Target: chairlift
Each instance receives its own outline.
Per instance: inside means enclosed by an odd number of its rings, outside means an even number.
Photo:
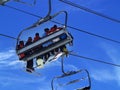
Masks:
[[[65,81],[64,78],[69,78],[68,80],[71,78],[69,77],[73,77],[76,79],[73,79],[69,81],[65,83],[63,83],[63,84],[58,82],[58,86],[61,87],[62,87],[75,84],[77,83],[81,84],[79,83],[83,80],[87,80],[88,83],[86,84],[89,84],[83,87],[73,89],[76,90],[90,90],[91,86],[91,81],[89,73],[87,69],[75,70],[69,71],[65,71],[64,68],[64,53],[61,60],[61,67],[62,65],[61,70],[63,74],[59,76],[54,77],[51,82],[51,86],[52,90],[58,90],[56,89],[55,88],[55,82],[54,84],[55,80],[62,79]],[[80,74],[82,73],[80,72],[85,72],[86,73],[86,77],[84,77],[80,78]],[[78,75],[79,77],[75,78],[77,77],[74,75]],[[73,52],[71,51],[69,52],[68,53],[68,54]]]
[[[6,3],[10,1],[12,1],[24,4],[31,6],[34,6],[36,4],[36,0],[32,0],[34,1],[31,3],[26,2],[21,0],[0,0],[0,5],[4,5]]]
[[[86,69],[82,69],[80,70],[74,71],[70,71],[65,74],[63,74],[59,76],[54,77],[51,82],[51,86],[52,90],[57,90],[58,87],[55,87],[55,81],[57,81],[57,86],[62,87],[64,87],[70,85],[72,86],[74,84],[80,85],[80,86],[76,86],[81,88],[74,88],[73,86],[74,90],[90,90],[91,86],[91,82],[90,78],[89,73]],[[78,74],[78,75],[82,72],[84,71],[87,75],[88,76],[83,78],[77,77],[74,75]],[[87,80],[88,81],[88,85],[86,85],[83,87],[82,88],[80,84],[81,80],[82,82],[83,80]],[[69,78],[67,79],[68,81],[64,83],[61,83],[57,80],[62,79],[64,80],[65,81],[67,81],[65,80],[64,79],[66,78]],[[75,79],[70,80],[70,78],[73,78],[71,77],[75,77]]]
[[[65,11],[61,11],[57,13],[53,14],[55,15],[50,15],[51,9],[51,0],[49,0],[49,11],[47,15],[43,18],[39,20],[31,26],[27,28],[26,28],[20,32],[17,39],[16,50],[17,55],[20,56],[21,54],[25,54],[25,53],[30,51],[31,49],[33,52],[29,55],[27,55],[20,59],[23,61],[27,61],[33,59],[37,57],[42,56],[46,53],[48,53],[53,50],[60,47],[65,45],[71,43],[73,39],[69,32],[66,30],[67,20],[67,12]],[[54,18],[60,14],[63,13],[65,14],[65,23],[63,27],[62,26],[60,30],[56,30],[56,31],[44,37],[43,37],[37,41],[32,43],[33,44],[31,44],[27,46],[22,47],[24,48],[18,49],[19,42],[22,40],[20,38],[25,31],[29,32],[29,30],[34,29],[39,26],[40,26],[45,23],[49,21]],[[46,43],[50,41],[53,43],[47,46],[43,47],[37,51],[34,51],[35,47],[36,49],[37,47]],[[62,39],[60,37],[64,35],[66,35],[66,38]],[[26,41],[24,40],[23,40],[21,41]]]

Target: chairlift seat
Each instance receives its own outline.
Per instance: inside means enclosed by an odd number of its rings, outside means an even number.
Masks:
[[[52,87],[52,90],[56,90],[53,88],[57,88],[59,87],[57,86],[62,87],[68,86],[69,88],[69,85],[74,85],[72,86],[76,85],[76,87],[72,87],[75,89],[73,90],[90,90],[91,85],[89,79],[89,75],[88,77],[87,75],[88,78],[84,79],[83,79],[80,77],[80,72],[85,70],[77,70],[75,71],[68,71],[67,73],[60,76],[56,76],[55,79],[54,77],[51,83]],[[88,86],[87,84],[86,86],[87,83],[85,83],[85,85],[84,87],[81,87],[80,83],[81,85],[81,82],[82,80],[86,80],[85,81],[86,82],[87,79],[88,81]],[[78,85],[80,85],[80,86],[81,88],[78,88]],[[55,84],[56,82],[54,81],[57,81],[57,84]]]
[[[56,40],[55,39],[60,37],[61,35],[66,34],[67,36],[68,37],[62,40],[58,40],[58,42],[54,42],[51,44],[45,47],[43,47],[38,51],[37,51],[32,54],[27,56],[22,59],[24,61],[30,60],[37,57],[49,52],[55,49],[67,44],[71,42],[72,40],[72,39],[68,32],[64,29],[60,30],[52,34],[42,38],[39,40],[23,48],[19,50],[17,50],[17,54],[20,55],[18,54],[24,53],[35,48],[36,47],[40,45],[42,45],[49,42],[50,41]]]

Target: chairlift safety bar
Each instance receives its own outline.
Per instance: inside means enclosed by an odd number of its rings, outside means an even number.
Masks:
[[[72,41],[72,39],[68,39],[68,38],[64,40],[58,42],[53,45],[51,45],[45,48],[40,51],[29,56],[22,59],[24,61],[30,60],[34,58],[42,55],[55,49],[60,47],[61,46],[62,46]]]
[[[29,50],[36,46],[41,45],[46,42],[62,34],[67,33],[67,30],[66,32],[63,28],[62,30],[60,30],[52,34],[40,39],[40,40],[37,41],[28,46],[25,47],[19,50],[17,50],[17,54],[24,53],[24,52]]]

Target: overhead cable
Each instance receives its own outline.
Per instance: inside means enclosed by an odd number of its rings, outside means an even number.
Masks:
[[[113,18],[109,16],[105,15],[104,14],[93,10],[83,6],[79,5],[67,0],[59,0],[62,2],[68,4],[72,6],[83,10],[94,14],[102,17],[110,20],[115,22],[120,23],[120,20]]]
[[[120,44],[120,41],[115,40],[104,36],[95,34],[84,30],[79,29],[75,27],[67,25],[67,27],[75,30],[86,34],[100,38],[102,38],[102,39],[110,41],[116,43]],[[16,8],[5,4],[6,7],[19,11],[26,14],[31,15],[38,18],[43,18],[41,16],[33,14],[29,12],[22,10]],[[57,24],[64,25],[64,24],[51,20],[50,21]]]
[[[1,36],[13,39],[17,40],[17,38],[7,35],[3,34],[0,34],[0,36]]]
[[[12,9],[16,10],[29,15],[39,18],[43,18],[39,16],[26,11],[18,9],[9,5],[5,4],[4,6],[5,6]]]
[[[78,28],[67,25],[67,27],[75,30],[86,34],[100,38],[101,38],[105,40],[112,41],[112,42],[120,44],[120,41],[115,40],[104,36],[92,33],[81,29],[78,29]],[[63,25],[63,24],[60,23],[55,21],[52,21],[52,22]]]
[[[82,56],[75,54],[71,54],[70,52],[70,55],[77,57],[82,58],[93,61],[96,61],[97,62],[106,64],[118,67],[120,67],[120,65],[119,64],[109,63],[111,62],[106,62],[101,60],[95,59],[88,57]],[[66,26],[75,30],[79,30],[80,31],[88,34],[91,35],[101,38],[108,40],[113,42],[120,43],[120,42],[115,40],[111,39],[98,35],[85,31],[75,28],[76,27]],[[25,11],[14,8],[11,8],[17,10],[21,12],[25,12],[24,13],[37,17],[36,16],[40,18],[42,17],[26,12],[27,11]],[[2,36],[7,37],[12,39],[16,39],[16,38],[8,35],[2,34],[0,34],[0,36]],[[58,22],[52,21],[52,22],[63,25],[64,24],[62,24]]]
[[[81,58],[88,60],[97,62],[109,65],[117,67],[120,67],[120,65],[118,64],[116,64],[104,61],[103,60],[95,59],[88,57],[75,54],[71,53],[68,54],[76,57]]]

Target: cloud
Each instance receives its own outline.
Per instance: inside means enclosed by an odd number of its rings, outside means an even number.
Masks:
[[[102,43],[102,47],[108,57],[110,58],[112,62],[120,65],[120,50],[119,46],[118,48],[108,44],[104,43]],[[120,86],[120,68],[118,67],[113,67],[114,71],[114,75],[113,76],[117,78],[115,79],[118,83]]]
[[[39,88],[38,86],[38,90],[51,90],[51,88],[50,83],[52,83],[47,81],[43,83],[42,84]]]
[[[11,69],[10,68],[14,69],[18,68],[22,65],[24,64],[20,61],[19,61],[15,52],[16,51],[11,49],[3,52],[0,52],[0,68],[1,66],[0,70],[1,68],[2,70],[7,68]]]
[[[41,82],[45,80],[45,77],[40,78],[36,77],[36,79],[34,76],[34,80],[28,77],[22,77],[24,76],[19,77],[21,76],[15,74],[15,75],[12,76],[12,73],[10,77],[10,74],[8,78],[8,76],[2,76],[0,79],[2,81],[6,80],[12,82],[16,83],[15,82],[28,83],[34,83]]]
[[[72,70],[79,70],[77,69],[79,68],[74,65],[70,64],[66,64],[65,67],[68,67],[65,69]]]
[[[106,82],[114,80],[116,80],[115,76],[114,78],[113,76],[114,76],[113,72],[106,70],[99,70],[101,69],[92,71],[91,76],[93,79],[101,82]]]
[[[0,52],[0,61],[8,59],[15,55],[15,52],[13,50],[9,50],[5,52]]]
[[[15,85],[17,85],[21,83],[26,85],[27,84],[31,84],[31,83],[35,84],[39,83],[40,87],[39,86],[35,87],[38,89],[36,90],[51,90],[51,85],[50,87],[51,80],[47,80],[46,77],[51,77],[48,75],[37,77],[35,77],[37,76],[33,74],[32,76],[28,74],[24,73],[26,72],[21,72],[21,67],[24,67],[21,65],[24,65],[21,61],[17,60],[17,57],[14,50],[7,50],[9,51],[1,52],[0,53],[3,56],[0,56],[1,60],[0,58],[0,65],[1,63],[0,68],[1,72],[0,73],[1,77],[0,75],[0,87],[9,87]],[[44,69],[45,71],[45,68],[49,68],[49,70],[51,66],[52,68],[57,67],[61,67],[61,63],[60,60],[58,60],[52,63],[48,63],[50,64],[46,65]],[[65,64],[65,69],[67,72],[67,69],[71,70],[71,69],[75,70],[78,68],[73,65],[69,64]],[[43,75],[46,71],[42,73]],[[33,78],[35,79],[31,79],[31,77]],[[35,70],[38,71],[40,70]],[[4,60],[3,58],[4,56]]]
[[[13,66],[18,64],[22,62],[17,60],[15,61],[13,61],[7,64],[10,66]]]
[[[48,63],[49,64],[46,64],[44,68],[57,67],[62,67],[61,62],[62,61],[58,59],[57,61]],[[79,70],[77,69],[79,68],[74,65],[70,64],[65,64],[64,62],[64,67],[65,71],[75,70]]]
[[[22,75],[14,74],[11,73],[10,75],[8,74],[9,75],[4,75],[3,77],[3,74],[0,78],[0,87],[8,87],[18,85],[21,83],[25,85],[26,84],[34,84],[41,83],[39,84],[45,83],[45,81],[46,77],[40,77],[42,78],[35,77],[33,74],[32,78],[33,78],[35,79],[31,79],[31,77],[30,78],[28,74],[27,77]]]

